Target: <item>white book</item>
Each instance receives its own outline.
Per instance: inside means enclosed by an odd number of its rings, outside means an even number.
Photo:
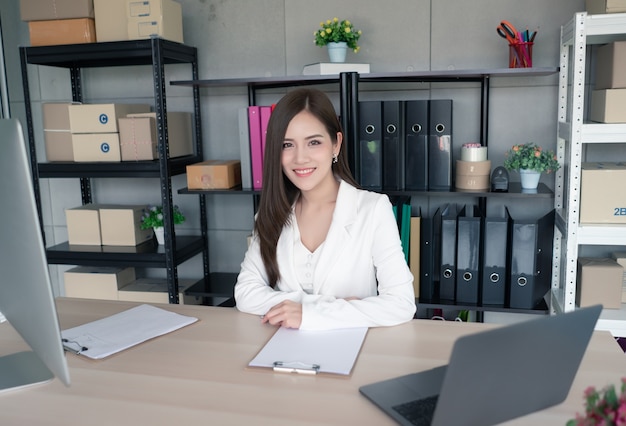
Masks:
[[[327,63],[319,62],[321,63],[316,63],[305,65],[303,69],[303,75],[321,75],[338,74],[342,72],[347,72],[370,73],[370,64],[364,63]]]

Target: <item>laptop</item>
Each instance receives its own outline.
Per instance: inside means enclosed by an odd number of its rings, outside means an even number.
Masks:
[[[492,425],[522,416],[557,404],[563,401],[567,396],[602,309],[601,304],[567,313],[542,317],[461,337],[455,341],[448,365],[363,386],[359,389],[362,394],[402,425]]]

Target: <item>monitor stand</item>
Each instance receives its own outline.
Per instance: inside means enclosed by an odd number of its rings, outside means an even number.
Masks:
[[[33,351],[25,351],[0,357],[0,393],[7,391],[26,387],[51,381],[54,376]]]

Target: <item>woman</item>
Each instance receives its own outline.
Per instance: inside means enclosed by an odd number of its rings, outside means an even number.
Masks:
[[[359,189],[348,168],[346,150],[342,147],[343,135],[333,105],[324,93],[314,89],[298,89],[288,93],[277,104],[268,123],[263,174],[263,190],[255,223],[254,236],[244,259],[235,289],[235,297],[238,309],[244,312],[262,315],[262,322],[291,328],[323,329],[396,325],[412,319],[416,308],[411,274],[404,257],[391,204],[387,196]]]

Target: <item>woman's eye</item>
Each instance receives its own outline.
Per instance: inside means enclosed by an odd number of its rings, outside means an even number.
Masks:
[[[282,146],[284,150],[285,149],[293,146],[292,143],[288,142],[284,142]]]
[[[320,145],[321,143],[321,141],[314,139],[309,142],[310,145]]]

